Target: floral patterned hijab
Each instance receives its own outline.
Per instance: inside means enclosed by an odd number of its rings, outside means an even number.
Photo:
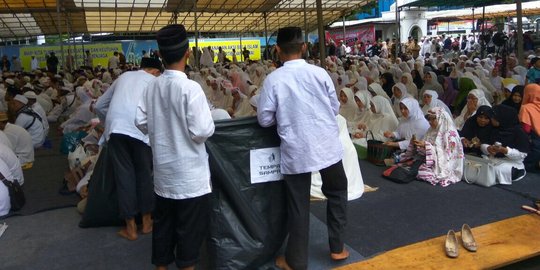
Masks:
[[[438,123],[436,128],[430,127],[426,133],[425,137],[426,147],[426,151],[432,150],[431,155],[426,155],[426,163],[431,162],[433,163],[434,178],[425,180],[434,185],[439,184],[442,186],[447,186],[453,183],[457,183],[461,180],[463,173],[463,164],[464,156],[463,149],[458,132],[450,115],[442,108],[436,107],[428,110],[428,117],[435,116]]]

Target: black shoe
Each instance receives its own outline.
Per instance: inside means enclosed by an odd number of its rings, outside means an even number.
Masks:
[[[525,170],[523,169],[518,169],[514,167],[512,167],[511,176],[513,181],[514,181],[524,176],[525,174]]]

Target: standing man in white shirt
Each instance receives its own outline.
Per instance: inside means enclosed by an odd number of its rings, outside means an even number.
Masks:
[[[102,96],[98,99],[93,108],[96,113],[105,123],[105,131],[103,135],[108,144],[108,153],[114,173],[118,196],[120,217],[126,221],[126,227],[121,229],[117,234],[129,240],[134,240],[138,238],[135,217],[138,213],[142,214],[142,234],[152,233],[152,222],[151,213],[154,208],[154,198],[152,176],[152,153],[147,135],[142,133],[135,125],[135,114],[145,88],[152,80],[160,74],[163,65],[158,59],[150,58],[142,58],[141,65],[141,70],[127,72],[121,75]]]
[[[330,257],[334,260],[348,259],[349,253],[344,246],[344,235],[347,218],[347,180],[342,163],[343,149],[339,139],[339,130],[336,117],[339,112],[339,103],[332,80],[324,69],[307,63],[301,57],[306,48],[300,27],[287,27],[279,30],[277,37],[277,52],[284,65],[266,77],[260,95],[257,111],[260,125],[266,127],[276,124],[281,141],[281,171],[284,177],[287,201],[289,237],[284,257],[280,255],[275,264],[282,269],[302,270],[308,268],[309,213],[310,199],[311,173],[319,170],[322,177],[322,192],[327,198],[327,221],[330,250]]]
[[[154,175],[154,191],[156,195],[156,204],[154,212],[152,255],[152,262],[158,270],[166,269],[174,261],[179,269],[194,269],[199,259],[199,250],[206,236],[209,220],[211,184],[208,157],[204,143],[214,132],[214,125],[206,97],[200,85],[196,82],[187,78],[185,68],[190,54],[187,34],[183,25],[174,24],[166,26],[159,30],[156,37],[162,59],[166,69],[161,76],[149,83],[138,106],[136,116],[136,126],[148,135],[152,147]]]
[[[39,69],[39,63],[38,59],[34,56],[32,56],[31,59],[31,70],[33,71]]]
[[[118,68],[120,61],[118,55],[120,54],[116,51],[112,54],[114,55],[110,57],[108,61],[108,70],[114,69]]]

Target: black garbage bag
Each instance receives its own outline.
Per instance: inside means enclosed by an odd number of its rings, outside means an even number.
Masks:
[[[274,147],[279,147],[280,141],[275,126],[270,128],[262,128],[254,117],[235,120],[217,121],[214,135],[207,140],[206,145],[209,158],[213,189],[212,196],[213,200],[208,247],[209,258],[212,269],[258,269],[273,260],[282,245],[286,235],[286,214],[285,195],[283,181],[252,184],[250,176],[250,150]]]
[[[107,145],[104,145],[101,150],[95,165],[94,170],[88,184],[88,196],[86,208],[78,227],[84,228],[104,226],[118,226],[123,224],[123,220],[119,219],[118,199],[114,177],[113,167],[109,165],[109,157]]]

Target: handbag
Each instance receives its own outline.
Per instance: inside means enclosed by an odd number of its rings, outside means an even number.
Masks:
[[[26,201],[25,198],[24,192],[23,192],[22,188],[17,180],[10,181],[5,178],[1,172],[0,175],[1,179],[2,177],[2,181],[7,188],[9,193],[10,198],[11,210],[13,211],[17,211],[21,209],[24,205]]]
[[[382,176],[387,179],[400,184],[406,184],[416,180],[418,173],[419,168],[424,161],[421,159],[414,160],[409,160],[392,166],[388,169],[383,172]]]
[[[471,155],[465,155],[464,168],[463,177],[466,182],[470,184],[475,184],[486,187],[489,187],[497,184],[496,180],[495,173],[494,163],[490,159],[486,158],[479,157]]]
[[[368,130],[366,138],[371,134],[371,139],[367,139],[367,160],[372,163],[378,166],[385,166],[384,160],[390,157],[394,151],[394,148],[391,146],[385,145],[383,141],[375,140],[372,132]]]

